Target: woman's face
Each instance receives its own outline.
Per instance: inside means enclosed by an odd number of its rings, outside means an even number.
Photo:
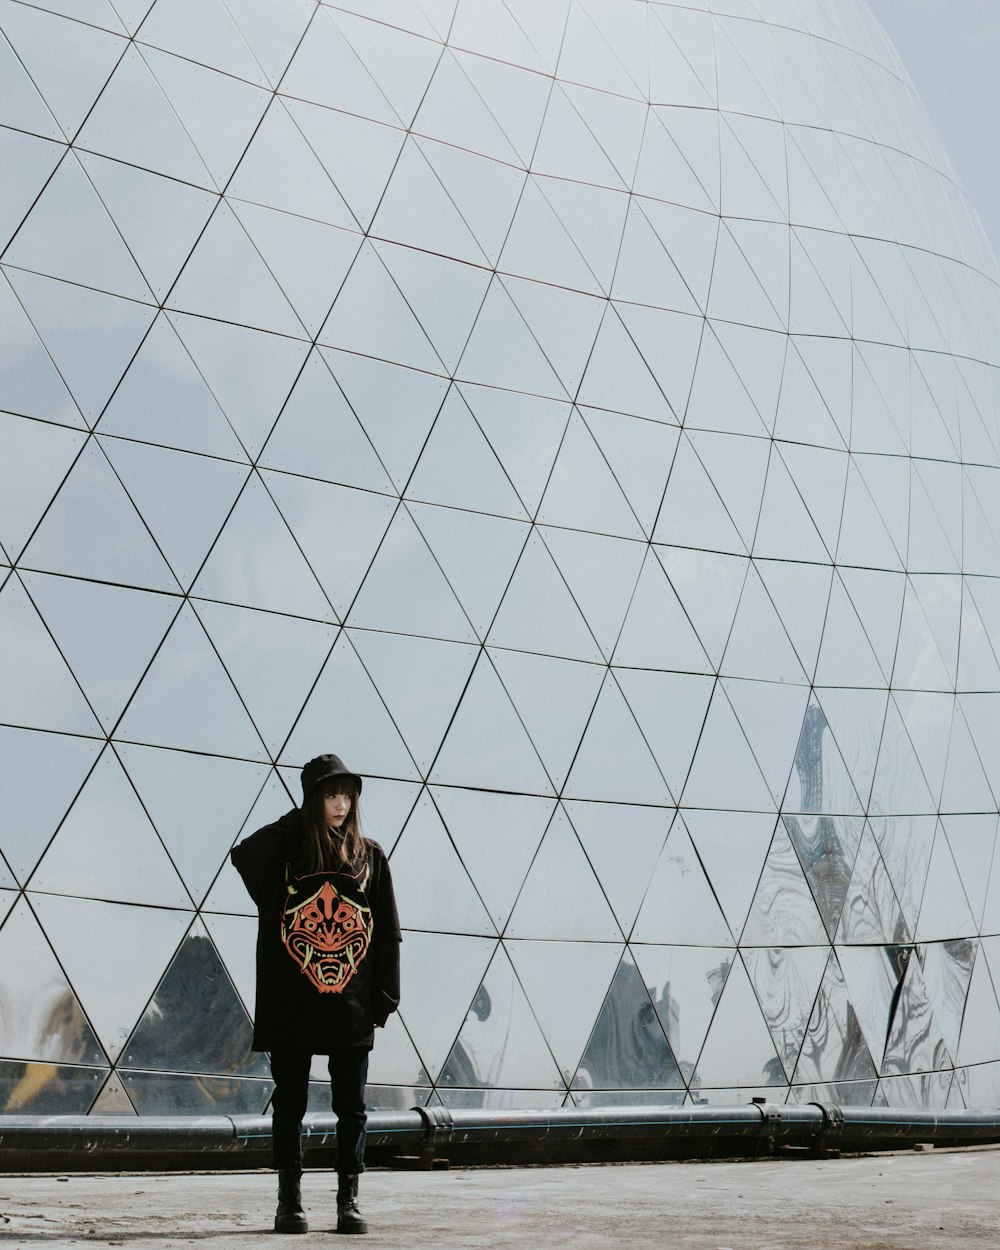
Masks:
[[[333,829],[339,829],[349,814],[351,806],[351,799],[350,794],[344,791],[338,791],[332,793],[328,792],[324,798],[324,815],[327,826]]]

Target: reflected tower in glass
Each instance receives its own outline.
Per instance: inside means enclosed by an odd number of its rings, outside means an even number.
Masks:
[[[1000,1101],[1000,862],[994,862],[1000,788],[1000,430],[997,265],[905,72],[862,0],[360,0],[350,6],[301,0],[1,0],[0,275],[0,1108],[5,1112],[261,1112],[270,1094],[265,1058],[248,1051],[255,918],[226,857],[234,840],[287,810],[304,759],[334,749],[365,775],[365,827],[391,854],[404,928],[404,1003],[373,1052],[371,1106],[551,1106],[775,1100],[960,1107]]]

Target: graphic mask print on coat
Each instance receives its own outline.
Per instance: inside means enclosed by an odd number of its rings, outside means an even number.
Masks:
[[[320,993],[341,993],[356,973],[368,950],[372,932],[372,915],[368,907],[338,890],[329,877],[296,878],[289,870],[286,874],[287,898],[281,921],[281,940],[289,954]],[[366,864],[362,879],[355,881],[358,892],[363,898],[369,871]]]

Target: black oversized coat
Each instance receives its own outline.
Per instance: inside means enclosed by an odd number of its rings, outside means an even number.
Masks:
[[[294,809],[279,820],[255,832],[231,850],[231,858],[258,910],[258,927],[253,1050],[295,1048],[322,1055],[344,1046],[372,1046],[374,1026],[383,1024],[399,1003],[399,926],[388,862],[379,844],[366,840],[366,858],[356,871],[328,871],[301,877],[293,868],[303,841],[301,809]]]

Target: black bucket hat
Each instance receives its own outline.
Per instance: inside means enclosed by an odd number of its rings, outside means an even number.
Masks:
[[[362,778],[348,769],[341,759],[336,754],[326,754],[315,757],[305,764],[301,773],[303,800],[305,800],[317,785],[332,778],[343,777],[350,778],[355,784],[360,795],[362,787]]]

